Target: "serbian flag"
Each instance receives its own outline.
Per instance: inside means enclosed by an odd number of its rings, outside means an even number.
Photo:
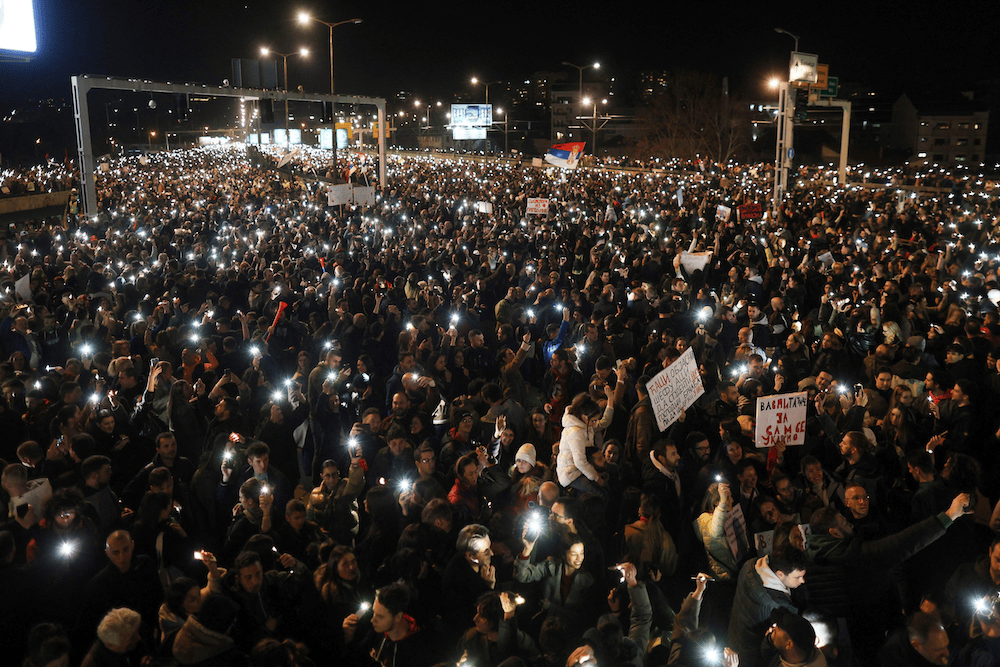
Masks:
[[[576,169],[578,159],[582,154],[585,147],[585,142],[576,142],[572,143],[558,144],[551,147],[544,157],[545,161],[555,166],[570,169]]]

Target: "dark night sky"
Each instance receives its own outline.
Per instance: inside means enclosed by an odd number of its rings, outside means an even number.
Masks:
[[[40,54],[29,64],[0,63],[0,110],[5,111],[30,96],[70,97],[69,75],[87,73],[217,84],[230,76],[230,57],[255,57],[262,43],[282,52],[306,45],[314,53],[306,63],[289,58],[290,84],[322,93],[328,86],[327,28],[316,23],[303,30],[294,19],[299,8],[332,22],[359,16],[365,23],[336,28],[338,93],[389,96],[404,88],[425,99],[450,99],[451,93],[466,89],[473,73],[486,80],[528,78],[534,70],[559,69],[562,59],[583,64],[597,60],[613,75],[626,79],[632,70],[675,67],[703,69],[731,79],[731,89],[755,98],[766,94],[758,83],[785,66],[793,40],[772,30],[778,25],[802,36],[800,49],[820,56],[841,79],[888,86],[957,86],[993,76],[1000,52],[992,32],[1000,22],[1000,2],[967,3],[965,14],[942,3],[869,1],[825,2],[686,3],[528,2],[459,3],[425,2],[342,3],[205,0],[35,0],[39,26]]]

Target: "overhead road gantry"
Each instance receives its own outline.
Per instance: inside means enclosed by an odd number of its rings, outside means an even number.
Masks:
[[[83,211],[87,214],[96,213],[96,189],[94,175],[95,163],[91,140],[89,112],[87,96],[91,89],[102,89],[146,93],[193,94],[254,100],[288,101],[376,106],[378,113],[378,128],[384,128],[386,121],[386,100],[382,98],[334,94],[319,94],[277,90],[211,86],[202,84],[160,82],[138,79],[95,76],[83,74],[71,77],[81,184],[80,190]],[[385,133],[380,131],[378,143],[379,167],[379,182],[382,187],[386,187]]]

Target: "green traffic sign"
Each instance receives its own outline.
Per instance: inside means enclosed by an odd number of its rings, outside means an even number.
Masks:
[[[836,97],[839,92],[839,77],[828,77],[827,82],[827,87],[819,92],[819,97]]]

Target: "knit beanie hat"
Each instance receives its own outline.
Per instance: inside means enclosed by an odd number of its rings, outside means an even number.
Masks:
[[[524,443],[518,450],[515,456],[515,461],[523,461],[527,462],[532,466],[536,466],[536,451],[534,447],[531,443]]]

